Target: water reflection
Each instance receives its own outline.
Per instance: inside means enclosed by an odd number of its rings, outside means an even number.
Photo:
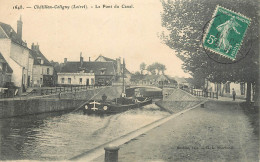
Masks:
[[[43,160],[59,160],[68,159],[97,146],[114,139],[125,134],[159,119],[170,114],[166,112],[161,112],[157,106],[153,105],[149,105],[141,109],[130,110],[123,113],[113,115],[98,117],[100,116],[91,116],[83,115],[82,112],[70,113],[57,113],[45,114],[4,119],[0,119],[0,133],[1,138],[0,143],[0,154],[1,160],[15,160],[20,159]]]

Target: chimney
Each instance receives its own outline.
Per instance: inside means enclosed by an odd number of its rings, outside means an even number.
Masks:
[[[33,44],[35,43],[32,43],[31,48],[31,49],[35,51],[39,51],[39,48],[38,41],[36,45]]]
[[[37,41],[37,45],[35,45],[37,51],[38,50],[39,52],[39,46]]]
[[[20,20],[17,21],[17,34],[19,39],[22,40],[22,26],[23,24],[21,16],[20,15]]]
[[[117,74],[121,74],[121,57],[120,57],[116,59],[117,63]]]
[[[33,44],[32,42],[31,49],[34,50],[35,50],[34,42]]]
[[[68,63],[67,62],[67,58],[64,58],[64,64]]]
[[[80,64],[81,68],[83,65],[83,61],[82,52],[80,52]]]
[[[91,62],[91,57],[89,57],[89,62]]]

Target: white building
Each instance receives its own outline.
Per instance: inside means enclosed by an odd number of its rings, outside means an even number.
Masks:
[[[89,73],[80,72],[76,73],[57,73],[58,77],[58,84],[63,85],[94,85],[95,83],[95,77],[94,73]]]
[[[218,92],[218,94],[222,96],[231,97],[232,95],[232,89],[234,89],[236,93],[237,97],[244,98],[246,98],[246,89],[247,87],[246,83],[242,83],[228,82],[224,84],[213,83],[209,81],[206,80],[205,84],[205,88],[209,91],[214,92]]]
[[[25,90],[26,88],[31,86],[32,80],[33,59],[31,55],[30,54],[30,50],[27,46],[27,45],[22,39],[22,23],[23,25],[21,18],[17,22],[17,34],[10,25],[3,23],[0,22],[0,51],[3,56],[8,64],[13,70],[13,72],[11,80],[16,86],[20,88],[19,93],[21,93],[24,86]]]
[[[80,56],[80,61],[78,62],[67,62],[67,58],[64,59],[64,64],[62,69],[60,73],[57,73],[58,79],[58,81],[57,81],[59,85],[95,85],[95,74],[92,69],[91,71],[84,66],[83,65],[84,63],[83,58],[84,57]]]

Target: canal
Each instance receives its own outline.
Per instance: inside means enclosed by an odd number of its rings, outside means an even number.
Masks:
[[[73,157],[119,137],[130,132],[142,127],[159,119],[168,116],[169,113],[161,111],[156,105],[152,104],[139,109],[130,110],[123,113],[100,117],[101,116],[91,116],[83,115],[82,111],[74,112],[61,112],[27,116],[4,119],[0,119],[0,160],[65,160]]]

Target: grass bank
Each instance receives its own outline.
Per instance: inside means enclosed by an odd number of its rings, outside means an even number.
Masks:
[[[254,129],[254,132],[258,138],[259,136],[259,112],[257,108],[256,110],[253,106],[253,104],[244,102],[243,101],[240,105],[242,108],[244,112],[249,119],[250,123]]]

